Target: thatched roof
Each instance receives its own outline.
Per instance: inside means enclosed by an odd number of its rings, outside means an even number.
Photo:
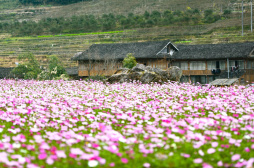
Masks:
[[[250,57],[251,50],[252,52],[254,48],[254,43],[249,42],[247,43],[238,43],[218,44],[213,44],[193,45],[178,45],[177,47],[179,50],[179,52],[174,53],[172,57],[170,58],[177,59],[214,59],[239,58],[243,58]]]
[[[178,50],[173,44],[168,41],[156,41],[154,42],[145,42],[129,43],[125,43],[105,44],[94,44],[90,46],[88,50],[84,51],[85,52],[75,54],[72,60],[88,60],[93,59],[97,60],[106,59],[119,59],[121,60],[125,58],[128,53],[132,53],[137,59],[144,58],[162,58],[166,55],[160,54],[161,51],[169,45],[171,49],[175,50],[173,51],[178,51]]]

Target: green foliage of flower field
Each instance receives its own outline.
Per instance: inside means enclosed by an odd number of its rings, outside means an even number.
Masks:
[[[149,85],[136,82],[128,83],[104,84],[100,82],[86,81],[68,81],[0,80],[0,167],[138,167],[204,167],[208,168],[215,167],[253,167],[254,157],[254,86],[215,87],[205,86],[194,86],[189,84],[167,83],[161,85],[154,83]]]

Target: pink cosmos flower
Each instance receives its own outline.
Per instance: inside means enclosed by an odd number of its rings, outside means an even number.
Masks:
[[[254,159],[254,158],[250,158],[247,163],[246,166],[246,168],[252,168],[253,167]]]
[[[121,161],[126,164],[127,162],[128,164],[128,159],[124,158],[121,158]]]
[[[144,162],[143,167],[148,168],[150,167],[150,164],[149,163],[145,163]]]
[[[77,155],[71,153],[70,152],[69,157],[74,158],[78,157],[77,156]]]
[[[247,146],[245,149],[246,152],[250,152],[250,150]]]
[[[184,154],[181,154],[183,157],[188,158],[191,156],[188,154],[182,153]]]
[[[213,148],[214,146],[214,148],[218,146],[218,142],[212,142],[211,144]]]
[[[66,155],[64,151],[58,150],[56,152],[57,157],[60,158],[66,158]]]
[[[45,153],[41,153],[40,155],[39,153],[38,159],[42,160],[46,158],[47,156],[47,154]]]
[[[195,158],[193,162],[199,164],[197,163],[202,163],[203,161],[203,159],[201,158],[196,158],[196,160]]]
[[[203,168],[213,168],[211,165],[207,163],[204,163],[202,164]]]
[[[99,145],[95,143],[91,145],[93,146],[91,147],[95,148],[99,147]]]
[[[216,150],[213,148],[209,148],[207,151],[208,154],[211,154],[215,152]]]
[[[117,156],[121,157],[122,155],[122,153],[117,153]]]
[[[110,167],[114,167],[115,165],[115,163],[110,163],[109,165]]]
[[[82,155],[84,152],[79,148],[71,148],[70,152],[72,153],[70,154],[77,155]]]
[[[239,160],[241,156],[238,154],[236,154],[232,156],[231,159],[233,161]]]
[[[54,162],[54,160],[49,157],[48,157],[46,161],[46,162],[48,165],[52,165]]]
[[[223,162],[221,161],[220,161],[216,164],[221,167],[222,165],[223,167]]]

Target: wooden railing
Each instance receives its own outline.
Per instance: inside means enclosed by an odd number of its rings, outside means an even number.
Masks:
[[[183,75],[213,75],[211,71],[212,70],[183,70]]]
[[[182,70],[183,74],[184,75],[188,75],[186,76],[191,75],[216,75],[214,74],[213,74],[211,70]],[[216,74],[219,75],[224,72],[225,72],[225,70],[221,70],[221,73],[220,74]]]
[[[103,70],[105,71],[101,70],[101,71],[96,70],[92,70],[91,72],[90,70],[90,76],[109,76],[113,75],[116,71],[117,70]],[[79,70],[78,73],[79,76],[89,76],[88,73],[88,71],[86,70],[82,70],[84,71]]]

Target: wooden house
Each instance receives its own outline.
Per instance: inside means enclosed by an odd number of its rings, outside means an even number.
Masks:
[[[172,56],[174,52],[179,51],[171,42],[167,41],[159,41],[155,42],[149,42],[127,43],[105,44],[92,44],[87,51],[77,53],[72,59],[78,61],[78,74],[80,77],[85,76],[95,76],[100,75],[109,76],[113,74],[118,68],[122,67],[122,60],[126,57],[128,53],[132,53],[136,59],[138,63],[141,63],[147,66],[155,67],[163,69],[167,69],[169,64],[170,56]]]
[[[216,79],[223,78],[238,78],[241,84],[251,84],[254,80],[254,43],[209,44],[197,45],[178,45],[177,47],[168,41],[159,41],[157,42],[124,43],[112,44],[94,44],[86,51],[77,53],[72,59],[78,61],[79,66],[78,69],[78,74],[80,77],[85,76],[91,76],[102,75],[109,76],[113,74],[116,70],[122,66],[122,61],[128,53],[132,53],[136,58],[137,62],[148,66],[166,69],[171,66],[179,66],[183,71],[183,76],[181,79],[182,82],[189,82],[205,84],[211,82]]]
[[[171,65],[180,67],[183,71],[183,76],[181,79],[182,82],[192,81],[194,83],[198,82],[202,84],[210,83],[216,79],[224,78],[239,78],[240,84],[251,84],[254,80],[254,43],[229,43],[227,44],[214,44],[192,45],[178,45],[179,52],[176,52],[171,58]]]

